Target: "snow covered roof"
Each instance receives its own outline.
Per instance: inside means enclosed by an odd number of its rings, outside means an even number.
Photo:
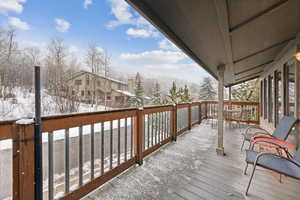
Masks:
[[[115,91],[122,94],[126,96],[133,97],[136,95],[128,91],[120,90],[113,90]]]
[[[127,85],[127,84],[126,82],[111,78],[112,77],[106,77],[103,75],[97,74],[90,72],[82,70],[81,71],[77,73],[70,79],[68,80],[72,80],[77,77],[87,73],[93,75],[93,76],[97,76],[101,78],[109,80],[113,82],[120,83],[120,84]]]

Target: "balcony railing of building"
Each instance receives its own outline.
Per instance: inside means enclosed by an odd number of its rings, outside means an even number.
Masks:
[[[201,123],[202,119],[215,119],[217,115],[217,101],[204,101],[185,104],[146,107],[138,109],[134,108],[118,110],[44,117],[42,119],[43,145],[43,181],[44,199],[79,199],[136,164],[142,165],[144,157],[150,154],[169,142],[176,141],[176,137],[191,129],[195,125]],[[19,123],[15,121],[8,121],[0,123],[0,141],[12,140],[12,149],[11,156],[12,164],[7,166],[11,167],[12,177],[6,180],[8,194],[13,200],[34,199],[34,125],[30,123]],[[224,112],[225,120],[240,123],[259,124],[259,103],[249,102],[234,102],[224,101]]]

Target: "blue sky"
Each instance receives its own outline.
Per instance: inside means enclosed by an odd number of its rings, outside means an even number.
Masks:
[[[123,0],[4,0],[0,0],[0,23],[2,27],[12,27],[18,30],[18,39],[23,47],[38,46],[45,49],[51,37],[61,37],[69,47],[71,52],[83,62],[86,49],[92,43],[107,51],[112,57],[112,65],[116,70],[132,74],[138,71],[145,76],[161,78],[166,77],[183,79],[197,83],[201,81],[203,76],[209,76],[205,71],[186,56],[172,44],[150,24],[139,15]]]

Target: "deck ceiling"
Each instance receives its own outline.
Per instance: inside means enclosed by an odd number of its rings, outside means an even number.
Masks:
[[[130,4],[140,13],[196,62],[213,76],[217,79],[217,65],[226,64],[225,79],[225,85],[233,85],[251,79],[259,77],[267,68],[286,45],[294,40],[300,31],[300,0],[125,0]]]

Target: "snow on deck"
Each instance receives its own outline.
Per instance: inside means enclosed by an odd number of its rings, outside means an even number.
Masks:
[[[170,143],[158,151],[145,158],[144,163],[142,166],[132,168],[123,174],[109,182],[99,189],[87,196],[84,200],[97,199],[105,200],[146,199],[171,199],[173,192],[172,188],[180,187],[182,180],[187,180],[191,179],[187,175],[190,171],[197,170],[202,163],[204,153],[211,147],[214,141],[213,139],[217,131],[211,129],[208,125],[206,129],[205,126],[201,125],[201,131],[199,131],[200,126],[196,126],[189,132],[177,138],[177,142]]]

